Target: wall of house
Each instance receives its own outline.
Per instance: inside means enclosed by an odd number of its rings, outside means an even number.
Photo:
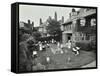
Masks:
[[[96,19],[96,15],[94,14],[95,15],[88,16],[84,18],[85,20],[86,21],[84,26],[81,26],[80,21],[82,19],[77,20],[76,31],[75,36],[76,36],[76,40],[77,42],[79,38],[79,41],[85,41],[83,42],[90,41],[91,41],[91,37],[94,38],[92,37],[96,35],[96,25],[92,26],[91,23],[91,19]],[[76,35],[76,34],[77,34],[78,35]]]
[[[85,14],[86,13],[85,15],[83,11],[82,14],[81,13],[79,17],[78,15],[79,18],[72,19],[71,15],[72,17],[72,13],[70,13],[70,18],[68,18],[72,20],[70,21],[72,22],[66,23],[62,26],[64,26],[64,29],[62,37],[63,43],[66,43],[68,39],[67,36],[68,38],[68,32],[72,31],[72,37],[71,41],[72,39],[72,44],[74,44],[82,47],[83,48],[85,49],[83,50],[91,50],[86,48],[86,47],[90,48],[95,46],[96,44],[96,24],[93,26],[94,23],[90,21],[94,20],[92,19],[98,19],[96,17],[96,13],[94,14],[90,14],[95,11],[90,11],[88,10],[89,13],[88,14],[86,10]],[[76,15],[75,16],[76,18]]]

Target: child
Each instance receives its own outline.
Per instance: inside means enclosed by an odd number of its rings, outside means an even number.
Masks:
[[[70,50],[71,46],[71,41],[69,39],[68,43],[68,47]]]
[[[42,46],[43,47],[41,42],[40,44],[39,42],[39,50],[42,51],[43,50]]]
[[[37,57],[37,51],[33,51],[33,56],[32,54],[33,58],[35,58]]]
[[[50,57],[46,57],[47,64],[48,63],[50,62]]]

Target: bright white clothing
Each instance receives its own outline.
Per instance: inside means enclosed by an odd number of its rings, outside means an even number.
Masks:
[[[37,51],[33,51],[33,55],[37,55]]]
[[[50,57],[46,57],[46,61],[49,62],[50,62]]]
[[[69,50],[71,47],[71,42],[69,40],[68,45]]]
[[[77,51],[74,47],[73,49],[72,47],[73,51]]]
[[[60,47],[60,43],[58,41],[57,46]]]
[[[65,52],[61,51],[61,55],[62,54]]]
[[[42,51],[42,44],[39,44],[39,50]]]
[[[78,50],[81,48],[77,47],[75,48]]]

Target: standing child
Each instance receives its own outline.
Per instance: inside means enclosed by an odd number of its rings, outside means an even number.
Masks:
[[[69,39],[68,43],[68,47],[70,50],[71,46],[71,41]]]
[[[42,44],[43,43],[39,42],[39,50],[42,51]]]

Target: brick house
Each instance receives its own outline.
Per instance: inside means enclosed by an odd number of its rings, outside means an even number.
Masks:
[[[71,42],[75,44],[79,43],[83,44],[87,44],[91,43],[96,44],[96,24],[97,26],[96,21],[97,17],[96,19],[97,15],[96,17],[97,13],[96,15],[96,9],[94,8],[95,9],[91,8],[82,8],[77,11],[74,9],[71,10],[73,11],[69,14],[69,18],[66,22],[62,24],[63,28],[62,37],[62,42],[65,43],[69,41],[67,40],[69,40],[73,41]]]

